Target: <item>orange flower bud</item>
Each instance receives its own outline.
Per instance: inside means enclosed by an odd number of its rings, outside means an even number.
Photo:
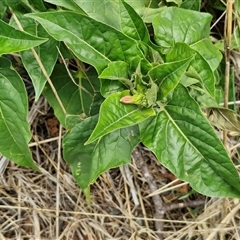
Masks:
[[[125,96],[121,98],[120,101],[121,102],[127,104],[129,104],[134,103],[134,99],[135,100],[133,96]]]
[[[130,96],[128,95],[121,98],[120,101],[121,102],[125,104],[138,104],[136,105],[140,104],[140,106],[143,102],[145,97],[144,98],[144,94],[140,93],[141,94],[136,94],[132,96]]]

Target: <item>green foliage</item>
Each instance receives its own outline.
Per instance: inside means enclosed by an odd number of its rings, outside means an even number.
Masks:
[[[38,170],[32,159],[31,153],[27,145],[31,138],[30,129],[27,120],[28,109],[28,105],[27,94],[23,83],[20,77],[16,71],[11,68],[11,63],[8,59],[1,57],[0,60],[0,127],[0,137],[1,141],[0,148],[1,153],[10,159],[22,166],[26,166],[31,167],[36,170]]]
[[[224,147],[207,119],[201,111],[200,106],[211,107],[211,113],[220,118],[220,122],[212,122],[216,127],[239,131],[239,126],[234,112],[218,108],[219,94],[216,88],[216,72],[222,57],[220,52],[209,39],[211,15],[194,11],[200,9],[200,1],[163,1],[166,5],[162,7],[153,1],[150,6],[148,1],[96,0],[90,3],[83,1],[47,0],[50,6],[43,1],[21,1],[14,7],[13,1],[7,1],[1,8],[5,9],[5,5],[18,10],[17,18],[25,31],[19,31],[14,21],[6,22],[0,20],[1,34],[1,55],[19,51],[24,66],[33,82],[37,99],[42,93],[53,108],[56,116],[67,131],[63,139],[63,152],[64,158],[71,168],[74,177],[81,188],[87,193],[90,186],[100,174],[110,169],[130,162],[132,149],[141,142],[154,153],[160,162],[180,179],[188,182],[197,191],[206,195],[220,197],[240,197],[240,179],[236,170]],[[7,140],[0,143],[0,152],[20,165],[36,168],[27,145],[31,137],[27,120],[27,98],[23,83],[17,73],[10,65],[9,61],[2,57],[0,61],[0,138]],[[49,84],[31,51],[34,47],[53,85]],[[67,65],[62,63],[64,56],[76,64],[75,68],[69,69]],[[145,23],[152,23],[153,31],[147,28]],[[55,5],[56,9],[49,8]]]

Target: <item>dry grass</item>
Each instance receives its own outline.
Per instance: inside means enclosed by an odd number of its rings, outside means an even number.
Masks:
[[[163,219],[154,219],[155,211],[149,187],[138,164],[135,160],[127,166],[111,170],[101,176],[91,189],[92,203],[91,209],[87,204],[83,194],[75,182],[68,167],[59,154],[60,150],[59,137],[51,137],[55,132],[50,128],[48,119],[52,118],[45,100],[41,97],[38,102],[32,105],[29,118],[32,123],[35,142],[31,143],[33,154],[35,159],[41,167],[41,174],[28,169],[19,167],[11,162],[1,170],[0,189],[0,239],[4,239],[69,240],[107,240],[113,239],[117,240],[142,239],[159,239],[159,233],[155,228],[155,221],[163,222],[162,238],[167,240],[180,239],[206,239],[211,240],[240,239],[240,204],[238,199],[211,199],[196,193],[182,200],[178,199],[190,191],[189,187],[174,179],[172,175],[157,162],[153,155],[146,151],[143,157],[159,189],[155,194],[160,194],[162,200],[167,211]],[[48,138],[49,141],[41,141]],[[2,157],[1,163],[5,162]]]

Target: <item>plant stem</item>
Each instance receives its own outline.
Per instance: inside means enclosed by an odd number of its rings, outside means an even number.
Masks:
[[[225,77],[224,96],[224,107],[227,108],[228,108],[229,90],[230,69],[230,52],[231,44],[232,26],[232,22],[233,4],[233,0],[228,0],[227,3],[227,9],[225,23],[225,29],[224,33],[225,37]],[[227,146],[227,132],[225,129],[223,136],[223,142],[226,148]]]
[[[41,60],[38,55],[34,48],[31,48],[32,53],[38,64],[40,68],[47,80],[47,81],[51,88],[61,108],[65,116],[67,113],[65,107],[64,107],[62,102],[58,95],[58,94],[46,70],[41,61]],[[25,31],[24,30],[22,27],[22,26],[14,12],[10,9],[13,17],[18,27],[21,31]]]

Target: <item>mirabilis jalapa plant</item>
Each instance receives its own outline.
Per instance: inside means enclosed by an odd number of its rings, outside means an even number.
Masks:
[[[22,39],[28,39],[28,47],[19,49],[23,63],[33,82],[37,98],[42,92],[48,100],[60,122],[68,131],[63,140],[63,158],[69,163],[74,177],[81,188],[86,190],[104,171],[130,162],[133,149],[141,142],[154,153],[160,162],[180,179],[189,182],[193,189],[205,195],[220,197],[240,197],[240,181],[238,173],[221,142],[195,100],[194,92],[199,92],[215,101],[216,70],[222,58],[221,54],[209,40],[211,15],[175,7],[168,7],[156,10],[155,15],[151,17],[154,44],[150,39],[150,35],[142,17],[135,12],[132,1],[103,1],[100,7],[97,0],[90,4],[80,0],[75,4],[52,0],[47,2],[59,5],[68,10],[48,10],[43,8],[38,12],[27,14],[17,14],[20,23],[28,29],[28,33],[22,32]],[[42,73],[42,79],[37,81],[33,70],[36,62],[28,48],[35,47],[41,61],[51,79],[58,98]],[[0,146],[0,151],[18,164],[36,168],[30,157],[19,159],[18,152],[27,152],[26,147],[9,151]],[[56,64],[59,53],[64,56],[75,59],[78,64],[78,71],[65,70],[64,64]],[[2,64],[7,59],[1,58],[1,80],[6,78],[10,85],[14,84],[6,72],[17,73],[7,64]],[[0,116],[0,128],[6,130],[4,134],[10,135],[12,126],[8,127],[7,111]],[[12,98],[12,101],[23,101],[26,108],[26,96],[22,95],[24,100]],[[23,141],[16,137],[17,146],[23,146]],[[28,133],[24,139],[26,146],[30,138]],[[84,70],[81,61],[91,66]],[[27,110],[18,113],[26,117]],[[25,124],[20,131],[24,131],[29,127]],[[20,92],[20,86],[14,88]],[[103,5],[105,13],[100,9]],[[3,103],[6,99],[0,97]],[[7,91],[2,84],[3,91]]]

